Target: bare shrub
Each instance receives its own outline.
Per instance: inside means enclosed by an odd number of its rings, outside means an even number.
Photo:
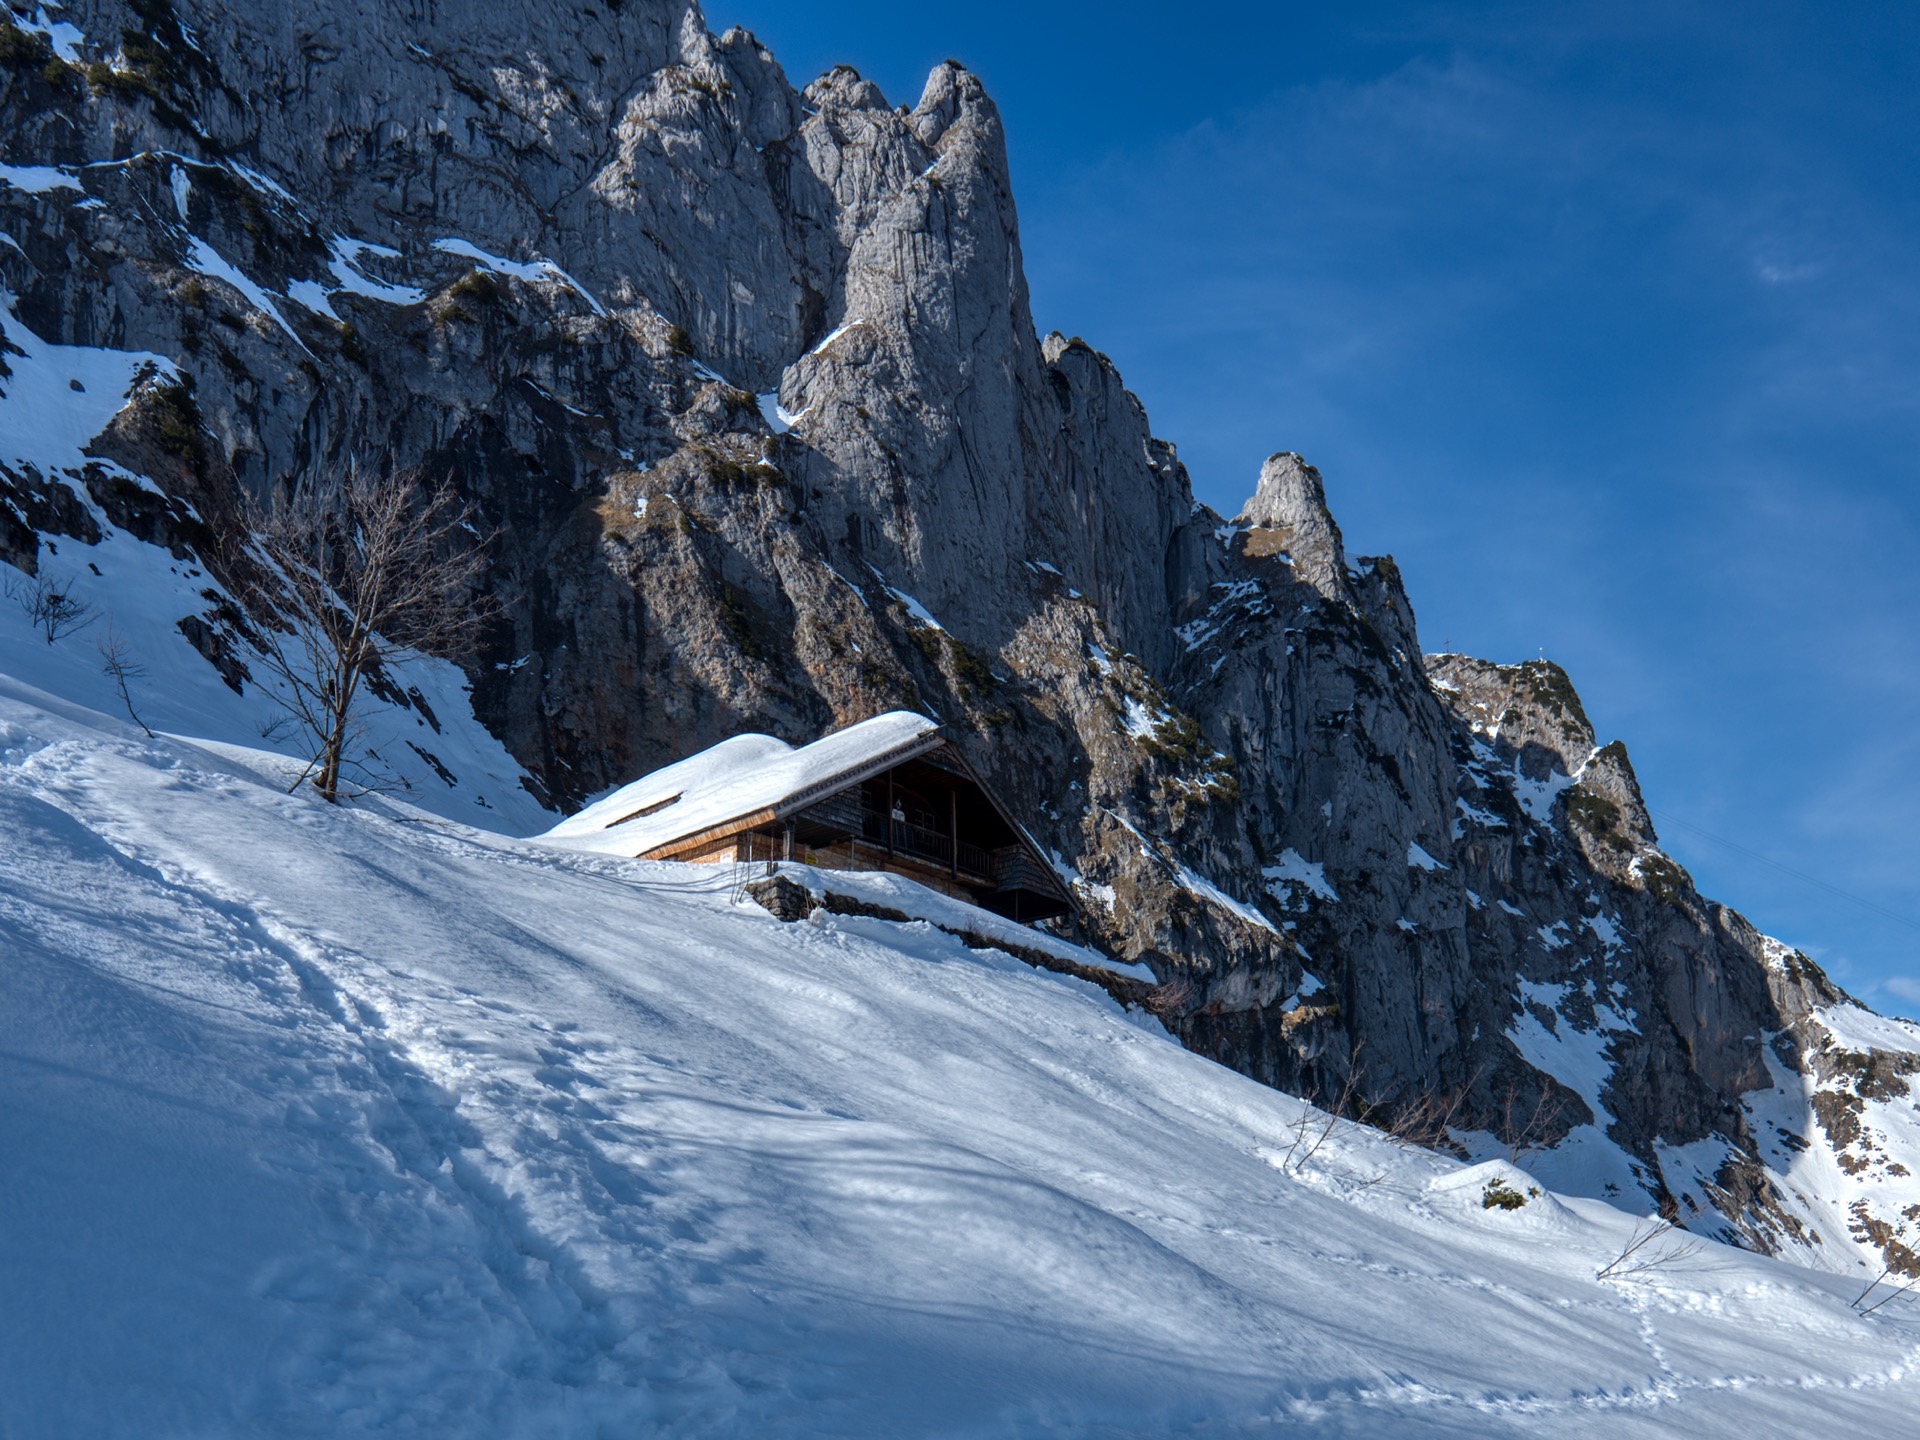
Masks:
[[[1303,1111],[1291,1127],[1294,1139],[1277,1167],[1284,1173],[1297,1174],[1301,1172],[1330,1138],[1347,1113],[1361,1105],[1360,1092],[1364,1071],[1357,1046],[1351,1057],[1339,1090],[1330,1102],[1315,1092],[1301,1097],[1320,1109]]]
[[[472,525],[472,511],[445,481],[428,482],[416,471],[371,472],[355,468],[330,490],[309,483],[267,509],[255,507],[248,518],[270,573],[256,578],[255,613],[280,616],[280,624],[263,632],[263,660],[282,685],[276,696],[311,747],[311,761],[296,786],[310,775],[324,799],[335,802],[359,726],[359,706],[366,684],[412,652],[456,660],[471,654],[495,607],[476,591],[486,571],[485,543]]]
[[[1182,1014],[1190,1007],[1197,992],[1192,980],[1184,974],[1177,974],[1152,988],[1142,1003],[1149,1012],[1162,1019]]]
[[[1404,1146],[1460,1152],[1453,1135],[1466,1109],[1471,1088],[1470,1084],[1445,1090],[1429,1086],[1410,1099],[1381,1109],[1368,1117],[1398,1143]]]
[[[21,577],[9,582],[6,592],[21,608],[33,626],[50,645],[90,625],[98,617],[93,607],[73,593],[71,580],[56,580],[44,574]]]
[[[1597,1272],[1596,1279],[1602,1280],[1631,1278],[1660,1270],[1698,1255],[1704,1243],[1691,1235],[1684,1240],[1675,1240],[1673,1236],[1686,1234],[1670,1220],[1650,1218],[1638,1224],[1621,1251]]]
[[[107,636],[93,642],[102,659],[102,672],[113,680],[124,707],[131,718],[150,739],[155,734],[137,713],[131,697],[131,681],[145,677],[145,668],[134,659],[132,650],[121,636],[110,627]]]
[[[1331,1111],[1318,1112],[1309,1108],[1292,1125],[1294,1137],[1279,1166],[1283,1173],[1300,1174],[1339,1124],[1339,1115]]]
[[[1551,1141],[1565,1107],[1563,1099],[1549,1086],[1543,1086],[1531,1106],[1520,1100],[1517,1085],[1509,1083],[1502,1097],[1500,1119],[1500,1138],[1506,1149],[1509,1163],[1523,1167],[1529,1158],[1545,1148]]]

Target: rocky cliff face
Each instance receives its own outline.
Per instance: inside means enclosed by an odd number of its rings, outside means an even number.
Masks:
[[[1091,938],[1177,982],[1172,1026],[1188,1044],[1269,1083],[1312,1093],[1437,1144],[1519,1153],[1562,1189],[1654,1201],[1693,1224],[1837,1265],[1871,1253],[1919,1270],[1920,1193],[1900,1156],[1920,1131],[1910,1088],[1920,1034],[1854,1008],[1810,963],[1705,898],[1658,845],[1623,746],[1599,744],[1560,669],[1425,655],[1393,561],[1348,558],[1315,469],[1277,453],[1232,521],[1194,503],[1184,470],[1107,360],[1078,339],[1033,334],[999,115],[970,72],[944,64],[909,110],[844,68],[796,91],[750,34],[711,35],[696,7],[667,0],[474,7],[87,0],[62,10],[14,1],[0,40],[0,266],[12,342],[145,357],[74,455],[0,444],[0,557],[22,572],[118,529],[220,571],[237,543],[236,504],[362,461],[450,473],[496,528],[491,573],[505,616],[471,682],[475,714],[510,748],[539,799],[558,808],[745,728],[804,738],[886,708],[913,705],[941,718],[1073,877]],[[180,633],[245,688],[245,622],[216,583]]]

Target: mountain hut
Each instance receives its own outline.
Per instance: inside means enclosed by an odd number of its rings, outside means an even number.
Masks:
[[[797,748],[761,733],[736,736],[631,783],[563,822],[542,838],[573,848],[645,858],[690,861],[793,860],[828,869],[890,871],[1018,921],[1032,922],[1070,911],[1072,897],[1038,846],[986,786],[933,720],[910,712],[893,712],[870,718]]]

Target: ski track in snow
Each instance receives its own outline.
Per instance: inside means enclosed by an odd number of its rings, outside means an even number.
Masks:
[[[1192,1055],[1094,989],[916,926],[849,917],[787,926],[732,900],[729,870],[558,854],[379,799],[348,810],[282,792],[284,758],[160,739],[1,678],[0,1066],[10,1100],[0,1119],[11,1182],[0,1186],[0,1429],[8,1434],[571,1435],[1189,1434],[1730,1436],[1850,1427],[1897,1434],[1915,1405],[1920,1317],[1849,1312],[1852,1283],[1718,1247],[1643,1284],[1594,1282],[1634,1222],[1598,1203],[1545,1197],[1512,1214],[1480,1206],[1476,1172],[1345,1123],[1305,1167],[1277,1168],[1305,1106]]]

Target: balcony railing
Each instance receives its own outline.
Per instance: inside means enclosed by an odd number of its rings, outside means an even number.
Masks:
[[[961,872],[985,878],[991,877],[993,871],[990,853],[983,847],[964,841],[958,841],[958,868]]]
[[[962,840],[957,842],[951,837],[927,827],[897,819],[890,822],[880,811],[866,810],[862,812],[860,837],[863,843],[882,847],[896,854],[944,868],[956,868],[961,872],[983,880],[990,879],[993,874],[992,855],[985,848]]]

